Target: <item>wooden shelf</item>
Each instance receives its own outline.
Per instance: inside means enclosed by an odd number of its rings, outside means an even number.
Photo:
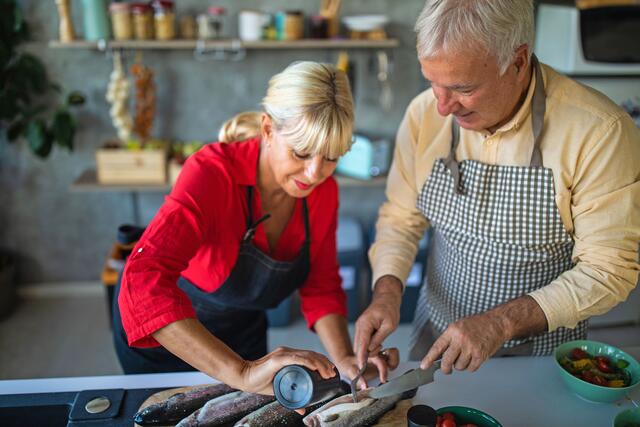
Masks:
[[[398,39],[374,40],[330,39],[305,39],[297,41],[258,41],[244,42],[238,39],[210,40],[196,40],[178,39],[165,41],[149,40],[137,40],[119,41],[113,40],[91,41],[80,40],[69,42],[62,42],[55,40],[49,41],[49,47],[57,49],[91,49],[95,50],[118,49],[151,50],[170,50],[191,49],[211,50],[222,49],[237,50],[241,49],[250,50],[295,49],[375,49],[394,48],[400,45]]]
[[[70,188],[72,192],[161,192],[168,193],[172,187],[170,184],[152,184],[148,185],[140,184],[133,184],[111,185],[100,184],[97,180],[96,169],[89,169],[82,172],[78,178],[73,181]],[[343,176],[335,174],[335,177],[340,188],[350,187],[378,187],[383,188],[386,183],[386,176],[375,177],[370,180],[362,180]]]
[[[71,191],[78,192],[153,192],[164,192],[168,193],[171,190],[172,186],[168,184],[133,184],[111,185],[100,184],[97,179],[96,169],[89,169],[82,172],[78,178],[71,183]]]

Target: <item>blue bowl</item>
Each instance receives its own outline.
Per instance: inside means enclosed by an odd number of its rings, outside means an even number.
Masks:
[[[572,391],[581,397],[587,400],[597,402],[614,402],[624,398],[631,390],[640,384],[640,363],[627,353],[613,346],[603,343],[587,340],[577,340],[565,343],[557,347],[554,354],[557,367],[561,377],[567,387]],[[614,388],[595,385],[578,378],[574,376],[563,368],[559,362],[562,357],[568,356],[573,348],[579,348],[587,352],[593,356],[606,356],[612,359],[623,359],[630,363],[626,369],[631,375],[631,385],[620,388]]]

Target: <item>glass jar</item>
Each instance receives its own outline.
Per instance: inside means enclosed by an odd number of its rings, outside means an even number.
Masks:
[[[211,38],[218,39],[222,38],[224,33],[224,23],[226,15],[226,11],[224,7],[212,6],[208,8],[209,23],[211,30]]]
[[[173,1],[161,0],[157,0],[153,2],[154,14],[154,20],[155,38],[158,40],[170,40],[175,38],[175,20],[174,5]]]
[[[185,15],[180,18],[179,29],[180,27],[180,37],[183,39],[197,39],[196,22],[193,16],[189,15]]]
[[[133,25],[133,32],[136,40],[148,40],[153,39],[154,24],[153,23],[153,9],[146,3],[135,3],[131,5],[131,9]]]
[[[128,40],[132,38],[133,34],[133,29],[131,19],[131,14],[130,5],[127,3],[111,3],[109,7],[114,40]]]

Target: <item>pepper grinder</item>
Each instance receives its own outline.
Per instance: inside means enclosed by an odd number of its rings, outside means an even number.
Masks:
[[[75,33],[73,25],[70,14],[70,4],[69,0],[54,0],[57,6],[59,17],[59,38],[61,42],[70,42],[75,40]]]
[[[273,382],[273,388],[276,399],[283,406],[289,409],[297,409],[304,408],[328,399],[338,394],[342,389],[342,384],[337,369],[333,378],[325,379],[317,372],[300,365],[289,365],[280,369],[275,376]]]

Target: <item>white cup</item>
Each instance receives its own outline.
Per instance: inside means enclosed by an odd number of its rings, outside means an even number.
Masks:
[[[262,39],[263,26],[268,22],[268,15],[258,11],[248,10],[239,11],[238,20],[238,26],[239,38],[244,41],[256,41]]]

